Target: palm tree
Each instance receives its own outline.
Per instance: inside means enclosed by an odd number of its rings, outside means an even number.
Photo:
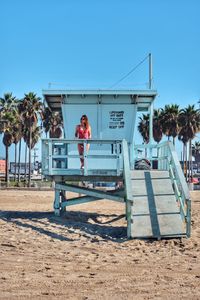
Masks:
[[[154,110],[153,123],[153,136],[154,140],[158,143],[161,141],[162,137],[162,125],[161,121],[162,121],[161,117],[162,117],[161,111],[160,109],[156,109]],[[143,140],[144,143],[148,144],[149,142],[149,115],[147,115],[143,114],[141,118],[140,116],[139,119],[138,130],[142,136]]]
[[[41,128],[42,127],[38,126],[34,128],[32,132],[31,143],[31,149],[33,149],[39,140],[41,136]],[[30,148],[29,140],[30,141],[29,139],[27,142],[28,149],[29,148]]]
[[[143,142],[146,144],[150,143],[149,142],[149,115],[142,114],[142,117],[139,117],[139,119],[138,130],[141,135],[143,139]]]
[[[20,107],[22,114],[22,119],[23,117],[25,127],[29,130],[29,137],[28,144],[31,145],[32,145],[32,134],[37,126],[38,120],[39,115],[42,113],[43,106],[41,102],[39,101],[41,100],[35,93],[31,92],[27,94],[26,93]],[[28,179],[29,183],[29,187],[31,184],[31,147],[29,147],[29,177]]]
[[[25,144],[25,170],[24,174],[25,182],[26,185],[27,173],[27,151],[28,147],[27,142],[29,139],[29,131],[28,129],[24,127],[23,137]]]
[[[171,136],[173,139],[173,144],[175,147],[175,139],[177,136],[179,132],[179,124],[178,120],[179,116],[179,105],[173,104],[171,105],[165,105],[164,109],[162,109],[162,123],[163,133],[168,137],[168,141],[169,140]]]
[[[3,98],[2,96],[0,99],[0,111],[3,115],[6,112],[10,112],[8,111],[15,109],[17,105],[17,101],[16,97],[13,96],[12,93],[5,93]]]
[[[153,137],[154,139],[158,144],[161,140],[163,135],[162,128],[162,121],[161,116],[162,118],[161,110],[159,109],[154,109],[153,124]],[[143,114],[142,117],[139,117],[140,122],[139,120],[138,129],[139,131],[142,136],[143,140],[144,143],[147,144],[149,143],[149,115],[147,115]],[[145,157],[147,157],[147,150],[145,147]]]
[[[13,142],[15,145],[15,170],[14,179],[16,182],[17,168],[17,145],[19,142],[19,157],[20,159],[21,143],[21,139],[23,134],[23,130],[22,121],[19,114],[18,113],[15,117],[15,123],[13,125]],[[20,163],[19,161],[18,170],[18,175],[19,173],[19,167]]]
[[[187,151],[187,145],[189,141],[189,173],[192,177],[193,176],[192,163],[192,139],[194,139],[196,134],[200,131],[200,111],[199,109],[195,109],[195,105],[188,105],[188,107],[180,110],[179,121],[179,125],[181,128],[179,132],[178,138],[183,142],[184,149],[184,153],[185,153],[183,161],[185,160],[185,158]],[[186,176],[187,174],[187,166],[186,168]]]
[[[162,120],[162,111],[159,109],[154,109],[153,124],[153,137],[154,139],[158,144],[161,140],[163,135]]]
[[[47,135],[51,127],[52,112],[49,107],[45,107],[42,113],[42,123],[46,136],[47,139]]]
[[[31,133],[32,133],[31,140],[31,149],[33,149],[37,143],[41,135],[41,127],[39,126],[35,127],[34,127]],[[30,134],[27,128],[24,133],[24,141],[27,145],[28,148],[30,148]]]
[[[0,134],[2,134],[5,130],[5,126],[7,122],[3,116],[1,112],[0,113]]]
[[[15,121],[15,117],[12,111],[8,112],[5,112],[4,115],[5,120],[7,121],[4,128],[3,144],[5,145],[6,155],[6,169],[5,180],[8,187],[9,184],[9,148],[13,142],[14,141],[13,134],[13,125]]]
[[[149,142],[149,115],[142,114],[142,117],[139,117],[139,119],[138,130],[141,135],[143,139],[143,143],[146,144],[150,143]],[[145,147],[145,158],[147,158],[147,150]]]
[[[8,150],[11,145],[13,142],[13,137],[11,132],[10,134],[10,132],[6,130],[4,133],[3,140],[3,144],[5,145],[6,151],[6,173],[5,180],[8,187],[9,184],[9,150]]]
[[[195,141],[195,144],[192,144],[192,155],[195,156],[200,154],[200,142],[199,141]]]
[[[13,126],[16,121],[17,109],[17,102],[16,97],[13,96],[12,93],[6,93],[3,95],[5,96],[0,98],[0,113],[1,119],[3,122],[1,123],[1,127],[0,129],[1,133],[4,133],[3,140],[4,146],[5,144],[6,154],[6,174],[5,178],[8,187],[9,179],[9,150],[8,150],[10,146],[13,142],[14,140],[13,135],[14,129],[13,131]]]
[[[31,150],[33,149],[39,140],[41,136],[42,130],[41,132],[41,128],[42,127],[39,126],[35,127],[32,131],[31,141],[31,145],[28,143],[30,142],[29,133],[27,132],[28,133],[24,135],[24,139],[26,143],[26,151],[27,153],[27,148]],[[25,152],[25,154],[25,184],[26,182],[26,158],[27,156]]]
[[[59,112],[53,112],[49,109],[51,108],[46,107],[43,112],[42,114],[43,126],[45,130],[46,136],[47,138],[47,134],[49,131],[50,138],[60,138],[62,135],[63,120]]]

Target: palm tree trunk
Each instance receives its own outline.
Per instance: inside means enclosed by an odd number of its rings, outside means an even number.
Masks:
[[[188,145],[189,149],[188,150],[188,179],[189,181],[190,177],[191,173],[190,175],[191,167],[190,154],[190,142]]]
[[[6,185],[8,188],[9,184],[9,151],[7,150],[9,150],[8,146],[5,146],[6,152],[6,175],[5,173],[6,176],[5,177]]]
[[[183,166],[182,164],[184,176],[186,177],[186,170],[185,157],[185,145],[183,142]]]
[[[28,183],[29,188],[31,185],[31,148],[32,140],[31,142],[32,134],[32,129],[30,125],[29,129],[30,133],[29,131],[29,170]]]
[[[25,183],[26,185],[27,173],[27,144],[26,142],[25,151],[25,174],[24,175]]]
[[[188,178],[188,162],[187,147],[187,143],[185,143],[185,167],[186,181]]]
[[[183,144],[181,158],[182,158],[181,162],[182,161],[181,167],[182,165],[182,170],[184,173],[184,144]]]
[[[20,138],[19,144],[19,148],[18,163],[18,184],[20,181],[20,170],[21,156],[21,140]]]
[[[17,145],[15,142],[15,163],[14,176],[14,181],[16,181],[17,165],[16,166],[17,162]]]
[[[193,179],[193,169],[192,154],[192,141],[190,138],[189,143],[189,154],[190,168],[189,170],[190,174],[190,178]]]

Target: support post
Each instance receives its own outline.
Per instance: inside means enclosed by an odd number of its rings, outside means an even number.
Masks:
[[[60,189],[58,189],[55,185],[55,192],[54,207],[54,212],[56,216],[60,216],[61,212],[60,197]]]
[[[67,200],[65,194],[66,196],[66,194],[65,190],[61,190],[60,195],[60,203],[61,213],[64,213],[66,210],[66,206],[61,205]]]
[[[117,172],[117,176],[121,175],[120,174],[120,154],[121,156],[120,151],[120,145],[122,144],[118,144],[116,145],[117,153],[117,159],[116,164]]]
[[[131,238],[132,232],[132,230],[131,229],[133,220],[132,219],[132,208],[133,202],[128,200],[127,198],[126,201],[126,211],[127,227],[127,237],[130,238]]]
[[[187,211],[187,218],[186,223],[187,221],[186,226],[186,232],[187,238],[191,237],[191,201],[190,199],[186,199]]]
[[[130,136],[130,142],[129,147],[130,155],[129,157],[130,161],[130,165],[131,169],[134,169],[135,159],[134,150],[135,134],[136,119],[137,115],[137,106],[138,108],[137,101],[138,101],[137,97],[134,97],[133,102],[134,100],[134,104],[132,104],[133,111],[132,122]]]
[[[65,162],[65,167],[67,170],[68,166],[68,145],[66,142],[65,147],[65,153],[66,157]]]

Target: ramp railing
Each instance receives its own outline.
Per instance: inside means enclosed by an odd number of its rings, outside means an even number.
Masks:
[[[190,237],[191,233],[191,201],[189,191],[183,172],[176,152],[174,147],[171,142],[167,142],[158,146],[158,169],[163,170],[169,170],[170,177],[172,181],[175,194],[177,200],[180,206],[180,212],[182,217],[186,223],[186,233],[187,237]]]
[[[90,175],[103,175],[118,176],[122,175],[123,160],[122,157],[122,140],[102,140],[88,139],[90,140],[82,139],[69,140],[67,139],[42,139],[42,169],[43,175],[49,176],[62,175],[60,176],[69,175],[82,175],[86,176]],[[80,155],[78,151],[78,144],[83,145],[83,153]],[[84,168],[80,169],[80,159],[84,159]]]
[[[138,152],[138,149],[146,149],[146,154],[151,147],[151,154],[153,150],[157,155],[150,159],[151,161],[156,160],[158,161],[158,170],[165,170],[169,171],[169,173],[172,183],[176,199],[180,208],[180,213],[183,219],[186,224],[186,234],[189,238],[191,234],[191,201],[189,191],[182,169],[176,152],[174,147],[172,143],[167,141],[157,145],[141,145],[135,145],[135,153]]]

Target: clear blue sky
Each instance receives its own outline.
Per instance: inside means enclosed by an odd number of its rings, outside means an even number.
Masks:
[[[155,103],[155,107],[162,107],[166,104],[175,103],[183,107],[189,104],[196,104],[200,97],[200,22],[199,18],[200,10],[200,0],[77,0],[1,0],[0,5],[0,34],[1,38],[0,57],[0,93],[1,97],[6,92],[12,92],[17,98],[22,98],[25,92],[33,91],[42,97],[42,88],[48,88],[48,82],[59,84],[51,86],[57,88],[108,88],[119,79],[128,72],[150,52],[153,56],[153,88],[157,89],[159,96]],[[148,80],[148,62],[146,61],[140,68],[114,88],[146,89]],[[0,155],[4,155],[4,150],[0,142]]]

